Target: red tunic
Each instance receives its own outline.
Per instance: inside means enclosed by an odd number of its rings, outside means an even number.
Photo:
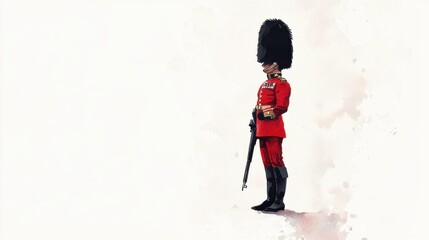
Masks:
[[[286,138],[286,135],[284,127],[284,123],[281,115],[287,111],[289,104],[289,99],[291,92],[291,88],[289,84],[285,79],[281,79],[276,77],[267,80],[263,83],[259,89],[258,94],[258,98],[257,105],[267,106],[271,106],[276,117],[273,119],[262,120],[256,119],[256,136],[259,137],[275,136],[277,137]],[[259,109],[257,113],[262,112]]]

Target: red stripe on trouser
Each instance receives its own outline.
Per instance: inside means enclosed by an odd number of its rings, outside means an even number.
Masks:
[[[265,167],[271,166],[276,167],[283,167],[284,165],[282,154],[282,142],[283,138],[277,137],[260,137],[259,139],[261,156]]]

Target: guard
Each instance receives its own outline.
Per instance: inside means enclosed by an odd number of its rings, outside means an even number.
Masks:
[[[290,29],[282,20],[276,19],[268,19],[262,25],[259,32],[257,55],[257,61],[262,63],[263,71],[267,76],[267,80],[263,82],[258,91],[257,95],[258,99],[256,105],[257,116],[256,123],[256,136],[259,140],[261,155],[265,169],[267,184],[267,199],[259,205],[251,207],[252,209],[262,211],[275,212],[286,209],[283,200],[285,195],[288,172],[284,164],[282,153],[282,142],[286,135],[282,114],[288,110],[291,91],[290,83],[282,76],[281,70],[291,68],[293,51],[292,42],[292,37]]]

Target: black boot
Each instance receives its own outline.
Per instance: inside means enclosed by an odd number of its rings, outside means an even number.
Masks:
[[[285,209],[285,205],[283,201],[285,195],[288,173],[286,167],[273,167],[275,173],[276,179],[276,184],[277,188],[276,195],[276,199],[273,204],[266,208],[264,211],[272,212],[276,212]]]
[[[266,208],[274,203],[276,196],[276,183],[275,174],[273,168],[273,167],[268,166],[270,167],[265,167],[266,178],[267,182],[267,199],[259,205],[251,207],[251,209],[260,211],[266,209]]]

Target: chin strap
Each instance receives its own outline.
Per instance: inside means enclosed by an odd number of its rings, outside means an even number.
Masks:
[[[275,61],[274,63],[267,67],[263,69],[263,73],[264,72],[268,74],[280,72],[278,69],[278,65]]]

